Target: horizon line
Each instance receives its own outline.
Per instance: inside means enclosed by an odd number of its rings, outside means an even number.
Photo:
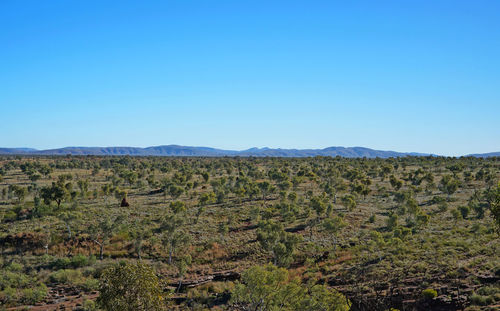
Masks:
[[[352,146],[348,147],[342,146],[330,146],[322,148],[293,148],[267,147],[256,147],[256,146],[244,149],[229,149],[204,146],[192,146],[176,144],[162,144],[158,145],[154,145],[143,147],[120,145],[115,146],[111,145],[105,146],[86,146],[80,145],[51,148],[43,148],[43,149],[28,147],[0,147],[2,149],[25,150],[25,152],[47,151],[74,148],[85,148],[89,149],[94,148],[127,148],[144,149],[160,147],[175,147],[198,148],[207,148],[221,151],[236,152],[245,152],[253,149],[262,150],[277,150],[300,151],[304,151],[308,150],[315,151],[324,150],[330,148],[334,148],[353,149],[357,148],[368,149],[372,151],[391,152],[407,154],[414,154],[417,156],[428,156],[451,157],[464,157],[476,155],[485,155],[500,152],[500,151],[494,151],[477,153],[470,153],[462,155],[445,155],[434,153],[430,153],[414,151],[398,151],[387,149],[377,149],[361,146]]]

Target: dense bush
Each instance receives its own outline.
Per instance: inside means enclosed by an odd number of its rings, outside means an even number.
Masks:
[[[106,270],[101,276],[100,283],[98,303],[104,310],[111,311],[146,311],[165,310],[165,305],[164,294],[157,276],[152,268],[142,263],[131,264],[123,262]]]
[[[349,310],[349,306],[344,296],[332,289],[328,289],[327,286],[311,284],[309,285],[301,284],[297,278],[291,278],[287,270],[270,264],[265,266],[255,266],[245,271],[242,275],[241,279],[242,283],[237,284],[231,299],[232,303],[236,308],[241,307],[245,310],[276,310],[293,311],[297,310],[306,311],[345,311]]]
[[[61,269],[50,274],[50,281],[55,283],[73,285],[79,283],[83,280],[83,276],[80,270],[66,269]]]
[[[48,291],[47,287],[43,284],[41,284],[34,288],[27,288],[22,291],[22,296],[21,301],[25,304],[31,305],[41,301],[45,298],[48,292]]]
[[[437,291],[433,289],[426,289],[422,291],[422,297],[425,299],[432,299],[436,297],[437,297]]]
[[[87,256],[79,254],[69,258],[68,257],[58,258],[51,263],[51,267],[57,270],[60,269],[74,268],[78,268],[87,266],[92,265],[96,262],[96,257],[94,256],[87,257]]]

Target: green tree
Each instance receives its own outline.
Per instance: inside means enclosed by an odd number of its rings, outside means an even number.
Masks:
[[[345,311],[350,310],[350,306],[346,298],[342,294],[323,285],[316,284],[311,287],[308,287],[304,294],[300,299],[299,303],[296,307],[294,306],[293,310],[304,311]]]
[[[392,230],[397,227],[398,223],[398,215],[391,213],[386,220],[387,229]]]
[[[202,172],[201,175],[202,176],[205,183],[207,183],[209,181],[210,175],[209,173],[205,171],[206,172]]]
[[[335,216],[336,217],[325,219],[323,222],[323,226],[324,230],[328,233],[334,247],[334,251],[336,249],[337,241],[337,236],[338,232],[346,226],[346,224],[341,217]]]
[[[131,186],[136,182],[138,178],[138,174],[134,171],[124,170],[120,172],[119,176],[122,178]]]
[[[85,180],[81,179],[77,181],[77,184],[80,190],[80,193],[81,197],[85,197],[88,191],[89,183],[89,182],[86,178]]]
[[[297,296],[302,295],[302,290],[296,280],[290,282],[287,269],[279,268],[270,264],[265,266],[255,266],[243,272],[241,278],[241,283],[237,285],[231,298],[231,302],[236,305],[243,307],[243,310],[255,311],[290,310],[291,305],[296,305],[298,301],[293,301]]]
[[[498,231],[500,232],[500,182],[499,182],[496,187],[485,190],[483,194],[483,198],[491,212],[491,214],[494,219]]]
[[[170,208],[174,214],[177,214],[182,213],[186,211],[186,207],[184,202],[180,201],[174,201],[170,203]]]
[[[106,202],[109,195],[110,196],[114,191],[114,189],[112,185],[110,184],[105,184],[101,186],[101,191],[104,197]]]
[[[81,215],[75,213],[69,212],[63,212],[58,215],[58,216],[60,220],[64,222],[65,225],[68,232],[68,238],[70,238],[71,240],[72,234],[71,227],[71,223],[81,217]]]
[[[463,218],[461,213],[458,209],[455,209],[451,210],[451,213],[455,221],[456,224],[460,219],[462,219]]]
[[[310,201],[310,208],[314,210],[316,212],[318,220],[320,218],[326,210],[326,205],[322,197],[312,197]]]
[[[177,199],[184,193],[184,188],[179,186],[175,185],[172,184],[168,189],[168,192],[172,198]]]
[[[123,221],[123,217],[117,217],[113,219],[106,217],[102,217],[100,221],[96,224],[92,224],[89,228],[89,232],[92,239],[99,247],[99,259],[102,260],[103,258],[104,248],[106,244],[107,244],[118,227]]]
[[[457,190],[460,185],[460,182],[456,179],[449,175],[444,175],[441,180],[439,189],[445,193],[448,194],[448,198],[449,197]]]
[[[476,216],[477,219],[481,219],[484,218],[485,210],[485,204],[474,198],[472,198],[468,203],[469,208],[475,212]]]
[[[107,311],[152,311],[165,310],[165,297],[160,282],[153,269],[148,265],[139,262],[134,264],[128,263],[123,263],[109,268],[104,271],[100,279],[99,296],[97,300],[100,307]]]
[[[191,264],[192,260],[191,256],[188,254],[184,256],[183,256],[177,260],[176,261],[175,265],[177,269],[177,276],[179,279],[179,283],[177,291],[180,291],[182,284],[182,280],[188,268]]]
[[[13,185],[12,188],[14,195],[17,199],[17,200],[18,203],[22,203],[25,199],[25,198],[28,193],[28,192],[27,188],[21,186]]]
[[[150,238],[152,235],[151,229],[147,228],[147,224],[145,220],[144,222],[137,222],[133,225],[131,231],[130,229],[129,234],[133,239],[133,244],[136,255],[137,253],[137,257],[140,261],[142,258],[142,249],[145,241]]]
[[[49,187],[43,187],[41,190],[40,195],[43,200],[45,204],[49,205],[52,202],[56,202],[59,209],[62,202],[70,197],[70,193],[71,183],[65,183],[65,178],[61,178],[56,182],[52,182],[52,185]]]
[[[212,204],[216,202],[216,196],[214,192],[207,192],[202,194],[201,194],[199,198],[199,205],[201,206],[205,206],[209,204]]]
[[[394,175],[391,175],[390,178],[390,183],[393,188],[397,191],[403,186],[403,185],[402,181],[397,179]]]
[[[342,204],[350,211],[351,211],[355,208],[357,204],[354,196],[349,194],[342,197]]]
[[[260,190],[262,197],[263,200],[266,201],[267,196],[274,191],[274,187],[267,181],[262,181],[264,182],[259,182],[257,185]]]
[[[257,232],[257,238],[263,249],[271,253],[273,258],[273,264],[281,266],[287,266],[293,260],[293,253],[296,246],[301,240],[300,236],[285,232],[281,224],[270,220],[265,220],[260,223]]]
[[[252,311],[320,311],[345,311],[349,310],[349,306],[344,296],[334,290],[328,289],[325,285],[312,284],[308,286],[300,283],[299,278],[290,278],[288,271],[270,264],[263,266],[255,266],[243,272],[241,279],[241,283],[237,284],[231,298],[231,302],[237,309]]]
[[[190,236],[180,229],[184,223],[184,217],[177,215],[170,215],[165,217],[162,221],[160,228],[162,232],[162,242],[163,246],[167,248],[168,254],[168,264],[172,264],[172,257],[176,250],[181,247],[189,244],[190,240]]]

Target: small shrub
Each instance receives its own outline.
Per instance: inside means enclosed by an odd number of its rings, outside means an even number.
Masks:
[[[23,303],[30,305],[32,305],[43,300],[46,296],[48,292],[47,287],[43,284],[41,284],[35,288],[27,288],[22,291],[22,299]]]
[[[405,228],[407,227],[398,226],[400,227],[396,227],[393,232],[393,236],[398,238],[403,239],[412,234],[412,230],[409,228]]]
[[[6,287],[3,291],[0,291],[0,302],[1,300],[4,304],[8,305],[18,300],[17,290],[10,287]]]
[[[71,258],[63,257],[65,258],[59,258],[52,262],[51,265],[55,270],[65,269],[72,268],[79,268],[87,266],[92,265],[96,262],[96,260],[95,256],[92,256],[88,257],[84,255],[78,254],[80,255],[76,255]]]
[[[451,212],[452,215],[455,220],[456,221],[457,221],[463,218],[461,212],[457,209],[453,209]]]
[[[71,264],[71,262],[70,258],[65,257],[63,258],[57,258],[51,265],[53,268],[57,270],[64,269],[68,268]]]
[[[41,218],[45,216],[47,216],[53,214],[53,209],[50,205],[42,204],[38,204],[38,206],[35,202],[35,207],[32,212],[32,215],[35,217]]]
[[[432,299],[436,297],[437,297],[437,291],[433,289],[426,289],[422,291],[422,297],[425,299]]]
[[[96,290],[99,288],[99,280],[92,278],[87,278],[83,283],[79,284],[79,287],[88,292]]]
[[[12,222],[16,220],[17,219],[17,215],[14,211],[10,210],[5,213],[3,217],[3,222]]]
[[[398,222],[398,216],[394,214],[391,214],[386,221],[387,228],[390,230],[391,230],[397,226]]]
[[[473,293],[470,298],[470,300],[473,305],[477,305],[484,306],[494,303],[494,301],[493,297],[489,296],[484,296],[474,293]]]
[[[423,213],[419,213],[417,216],[417,221],[418,225],[423,226],[428,224],[430,219],[430,216],[427,214]]]
[[[446,211],[448,208],[448,204],[445,202],[440,202],[438,205],[438,211],[442,213]]]
[[[20,288],[27,287],[32,281],[32,280],[28,275],[15,271],[17,272],[9,271],[7,270],[0,274],[0,288],[8,288],[6,287]]]
[[[71,258],[71,266],[74,268],[84,267],[88,265],[89,264],[89,260],[86,256],[79,254],[80,255],[76,255]]]
[[[49,278],[51,282],[62,284],[74,284],[79,282],[82,278],[82,273],[78,270],[67,269],[63,269],[52,273]]]
[[[88,277],[92,277],[96,275],[96,269],[93,267],[87,267],[83,269],[82,268],[82,272],[83,276]]]
[[[500,288],[495,287],[491,286],[485,286],[478,289],[477,293],[481,295],[494,295],[498,293],[500,293]]]
[[[11,262],[5,269],[8,271],[17,272],[21,272],[23,269],[23,265],[20,264],[15,262]]]
[[[89,300],[87,299],[83,301],[83,305],[82,306],[84,311],[93,311],[97,310],[97,308],[96,304],[93,300]]]
[[[376,219],[376,215],[374,214],[372,214],[369,219],[369,223],[374,223]]]

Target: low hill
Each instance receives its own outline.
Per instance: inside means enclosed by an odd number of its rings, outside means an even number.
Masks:
[[[406,153],[391,151],[383,151],[360,147],[330,147],[322,149],[289,149],[253,148],[241,151],[227,150],[205,147],[198,147],[174,145],[163,145],[143,148],[133,147],[67,147],[55,149],[40,150],[25,148],[0,148],[0,154],[23,154],[46,155],[121,155],[144,156],[189,156],[218,157],[222,156],[267,157],[292,157],[339,156],[353,158],[362,157],[373,158],[378,157],[382,158],[397,157],[402,157],[412,155],[428,155],[419,153]]]
[[[322,149],[302,149],[260,148],[252,148],[240,151],[219,149],[207,147],[186,146],[174,145],[164,145],[143,148],[122,146],[114,147],[67,147],[55,149],[39,150],[28,148],[0,148],[0,154],[10,154],[57,155],[119,155],[142,156],[188,156],[211,157],[237,156],[248,157],[292,157],[339,156],[349,158],[389,158],[411,156],[427,156],[431,154],[411,152],[401,152],[376,150],[363,147],[330,147]],[[466,156],[481,157],[485,157],[500,156],[500,152],[493,152],[482,154],[472,154]]]

